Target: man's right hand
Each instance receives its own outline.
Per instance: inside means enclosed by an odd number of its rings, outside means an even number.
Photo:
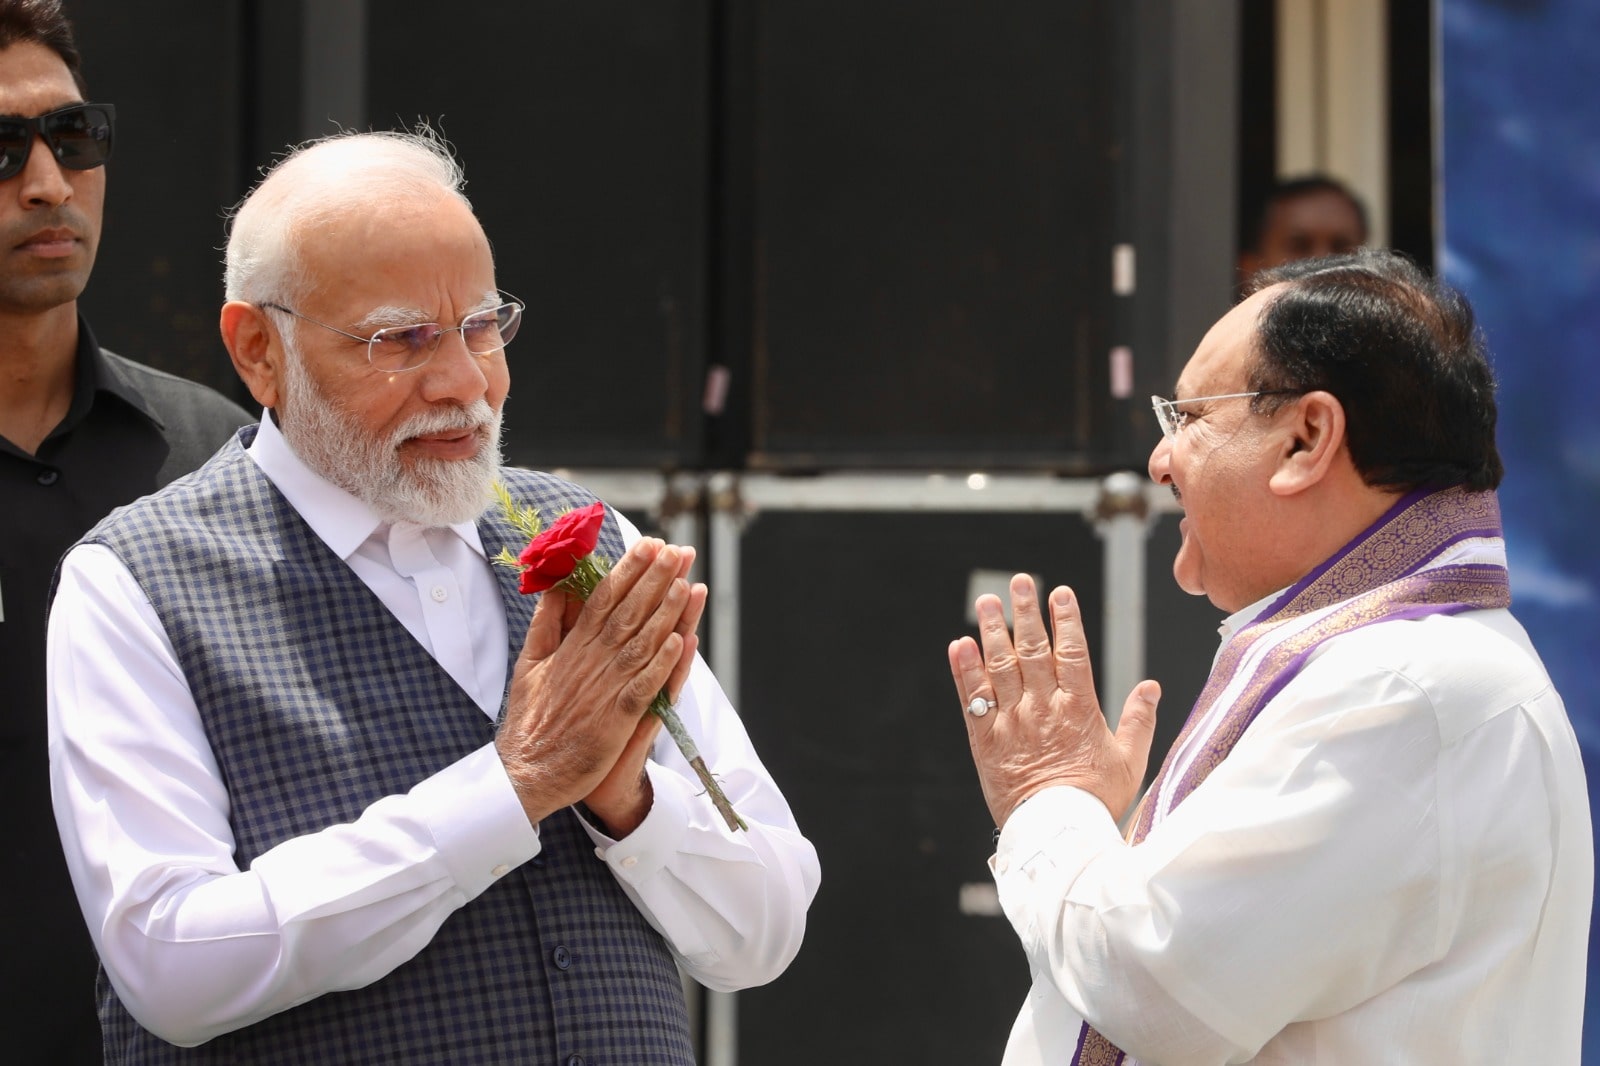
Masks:
[[[963,713],[983,793],[997,827],[1003,827],[1018,805],[1034,794],[1054,785],[1074,786],[1097,796],[1119,820],[1137,798],[1152,742],[1159,685],[1150,680],[1140,682],[1126,700],[1115,732],[1109,728],[1098,701],[1078,601],[1069,588],[1057,587],[1048,599],[1052,630],[1045,627],[1032,578],[1019,573],[1009,582],[1015,635],[1008,628],[999,597],[982,595],[975,602],[982,648],[969,636],[953,641],[948,650],[953,679],[964,706],[975,699],[993,699],[982,716]]]
[[[495,740],[497,751],[531,821],[536,824],[551,812],[585,799],[610,772],[655,695],[678,673],[680,683],[695,644],[680,629],[692,604],[705,602],[703,589],[692,589],[682,575],[688,558],[684,550],[647,537],[632,546],[571,620],[566,618],[570,604],[565,594],[552,590],[541,597],[513,673],[506,715]]]

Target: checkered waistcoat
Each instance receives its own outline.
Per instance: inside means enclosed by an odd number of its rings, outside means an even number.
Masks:
[[[154,604],[190,686],[227,789],[240,869],[280,842],[354,819],[383,796],[398,794],[491,741],[495,726],[340,559],[327,548],[245,454],[253,426],[194,474],[111,515],[84,539],[106,545],[119,555]],[[192,1049],[173,1047],[139,1026],[123,1008],[102,971],[98,987],[107,1063],[420,1064],[542,1064],[616,1066],[693,1063],[682,984],[665,943],[628,900],[568,809],[541,824],[542,853],[451,915],[422,952],[368,987],[328,994]],[[539,506],[546,518],[594,499],[580,488],[548,475],[508,469],[500,475],[516,500]],[[514,571],[495,566],[508,615],[508,663],[515,662],[536,598],[518,595]],[[487,554],[522,544],[493,508],[478,524]],[[615,519],[607,515],[600,546],[615,559],[623,550]]]

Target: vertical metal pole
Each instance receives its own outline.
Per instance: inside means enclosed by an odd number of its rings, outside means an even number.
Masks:
[[[702,505],[704,495],[701,480],[695,475],[680,474],[663,480],[659,495],[653,507],[658,526],[669,543],[694,547],[697,555],[689,576],[691,581],[704,580],[709,552],[707,536],[707,520]],[[691,1045],[697,1049],[702,1047],[705,1038],[703,1002],[708,991],[680,967],[680,977],[690,1024]]]
[[[704,487],[698,475],[678,474],[667,480],[664,485],[658,511],[661,516],[660,524],[668,541],[675,544],[695,547],[696,557],[689,576],[691,581],[705,580],[710,550],[707,539],[707,517],[702,506]]]
[[[710,665],[734,707],[739,707],[739,595],[740,545],[743,516],[736,477],[721,471],[710,478],[709,507],[711,532],[709,569],[711,628]],[[737,994],[706,990],[705,1066],[737,1066]]]
[[[737,993],[706,990],[707,1015],[706,1026],[706,1066],[737,1066],[737,1016],[738,1004]]]
[[[711,532],[708,570],[710,581],[710,663],[724,691],[736,708],[739,704],[739,605],[740,541],[742,521],[736,477],[728,472],[718,472],[710,478],[709,512]]]
[[[1104,646],[1101,652],[1099,693],[1103,711],[1111,728],[1115,729],[1127,694],[1142,679],[1145,666],[1145,541],[1149,530],[1143,480],[1130,472],[1117,472],[1104,479],[1096,511],[1096,529],[1103,541],[1104,589]]]

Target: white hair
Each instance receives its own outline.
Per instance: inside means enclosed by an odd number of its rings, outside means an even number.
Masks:
[[[442,135],[424,123],[408,131],[344,132],[296,146],[264,172],[264,176],[231,213],[231,224],[225,251],[225,298],[256,303],[298,301],[308,283],[298,253],[301,235],[314,231],[319,223],[358,206],[385,199],[422,196],[442,190],[469,207],[463,170]]]

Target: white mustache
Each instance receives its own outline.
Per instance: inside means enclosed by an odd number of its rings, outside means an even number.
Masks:
[[[473,431],[485,428],[492,424],[495,416],[492,408],[484,400],[478,400],[465,407],[456,407],[420,412],[401,425],[395,432],[396,442],[419,436],[456,431]]]

